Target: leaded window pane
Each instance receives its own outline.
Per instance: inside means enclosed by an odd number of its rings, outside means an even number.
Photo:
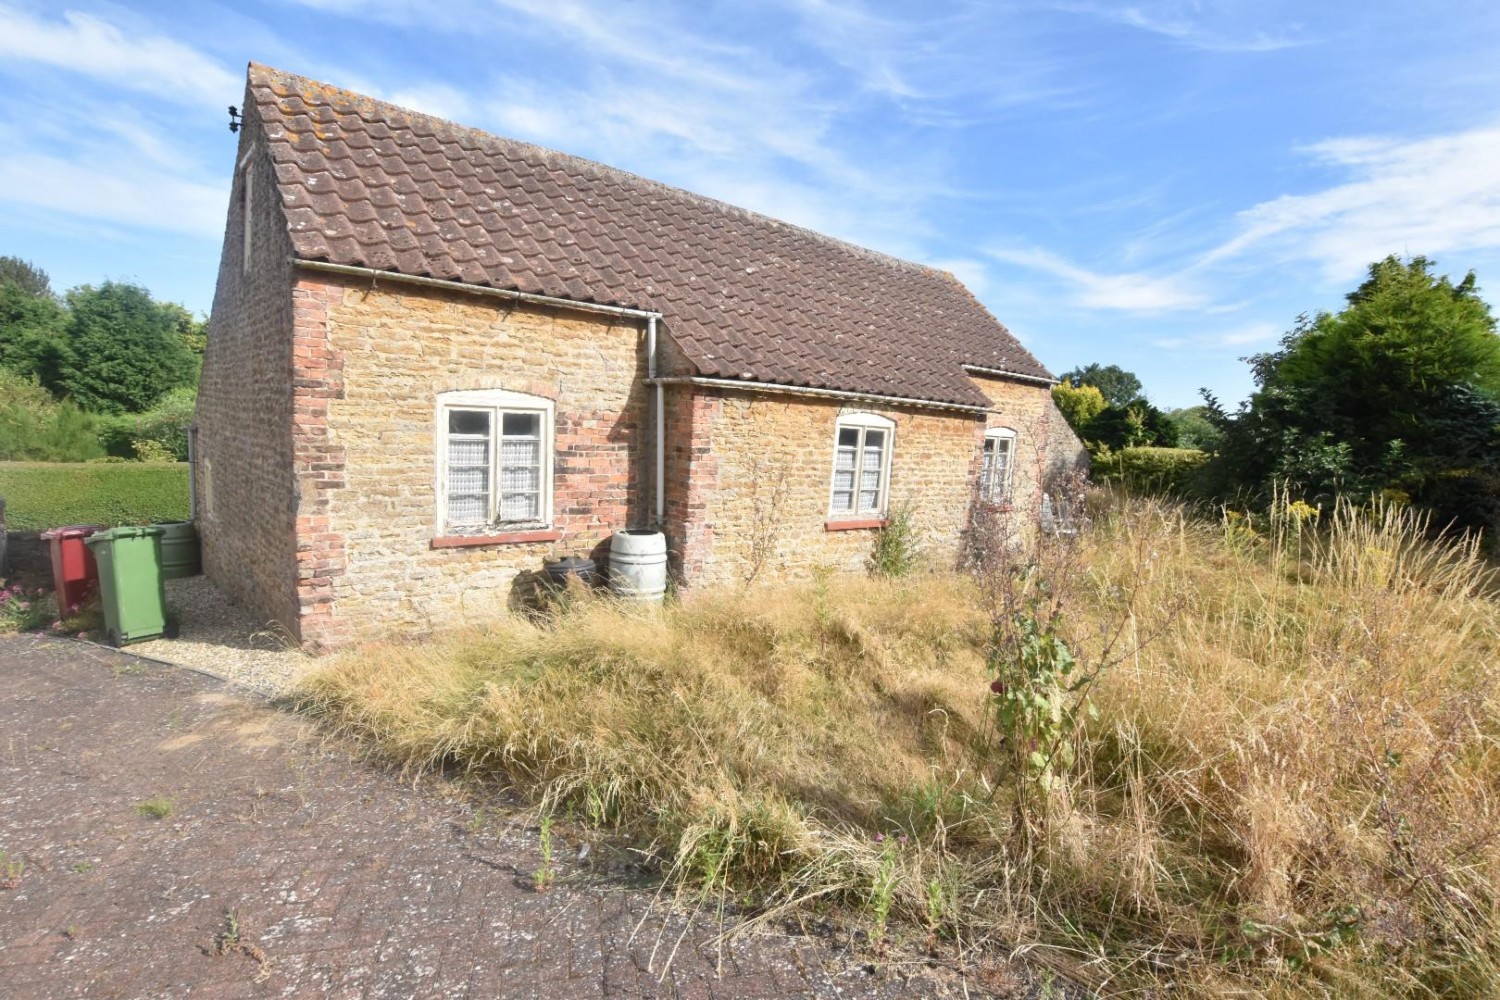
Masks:
[[[501,462],[503,467],[520,466],[535,466],[539,464],[540,456],[540,442],[534,439],[515,439],[507,437],[502,439],[501,448]]]
[[[458,495],[450,493],[447,506],[447,518],[450,523],[459,524],[474,524],[483,523],[486,517],[487,495]]]
[[[830,509],[832,513],[879,512],[883,507],[883,494],[884,454],[887,432],[869,427],[844,427],[838,428]]]
[[[504,413],[502,419],[502,438],[500,444],[500,521],[535,521],[540,519],[541,487],[541,415],[533,413]]]
[[[530,521],[539,519],[539,495],[535,494],[515,493],[502,493],[500,517],[504,521]]]
[[[503,417],[502,432],[506,438],[522,436],[540,438],[540,415],[535,413],[505,413]]]
[[[447,520],[456,524],[482,524],[488,517],[491,463],[490,440],[491,412],[476,410],[450,410],[448,416],[449,438],[447,444]]]
[[[490,432],[490,423],[491,413],[487,411],[463,410],[449,410],[449,434],[455,434],[488,436]]]

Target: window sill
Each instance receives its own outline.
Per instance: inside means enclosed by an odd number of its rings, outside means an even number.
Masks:
[[[996,513],[1005,513],[1012,512],[1014,508],[1012,503],[1008,501],[1004,502],[995,502],[985,501],[982,506],[987,512]]]
[[[838,519],[832,519],[825,521],[825,531],[838,531],[883,528],[889,524],[888,519],[880,517],[854,519],[850,518]]]
[[[484,535],[462,536],[444,536],[434,537],[431,541],[431,548],[436,549],[496,545],[555,542],[561,539],[561,531],[557,529],[536,530],[505,532]]]

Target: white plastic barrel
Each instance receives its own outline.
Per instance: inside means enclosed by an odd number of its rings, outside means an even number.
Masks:
[[[665,536],[661,531],[632,529],[617,532],[611,536],[609,560],[609,578],[611,589],[622,596],[650,602],[662,601],[665,593],[667,577],[667,550]]]

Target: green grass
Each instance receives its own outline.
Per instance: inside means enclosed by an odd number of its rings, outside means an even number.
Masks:
[[[71,524],[112,526],[186,520],[190,517],[187,463],[74,463],[0,462],[0,497],[6,501],[6,520],[9,530],[33,531]]]
[[[137,804],[135,808],[137,813],[144,818],[157,819],[157,820],[169,818],[174,813],[175,803],[169,798],[159,796]]]

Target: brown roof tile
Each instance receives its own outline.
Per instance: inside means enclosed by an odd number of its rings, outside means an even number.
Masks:
[[[988,402],[962,371],[966,364],[1040,378],[1052,377],[954,277],[589,161],[459,126],[252,63],[248,89],[263,121],[295,251],[301,259],[368,267],[591,302],[655,310],[687,358],[705,376],[752,380],[982,406]]]

